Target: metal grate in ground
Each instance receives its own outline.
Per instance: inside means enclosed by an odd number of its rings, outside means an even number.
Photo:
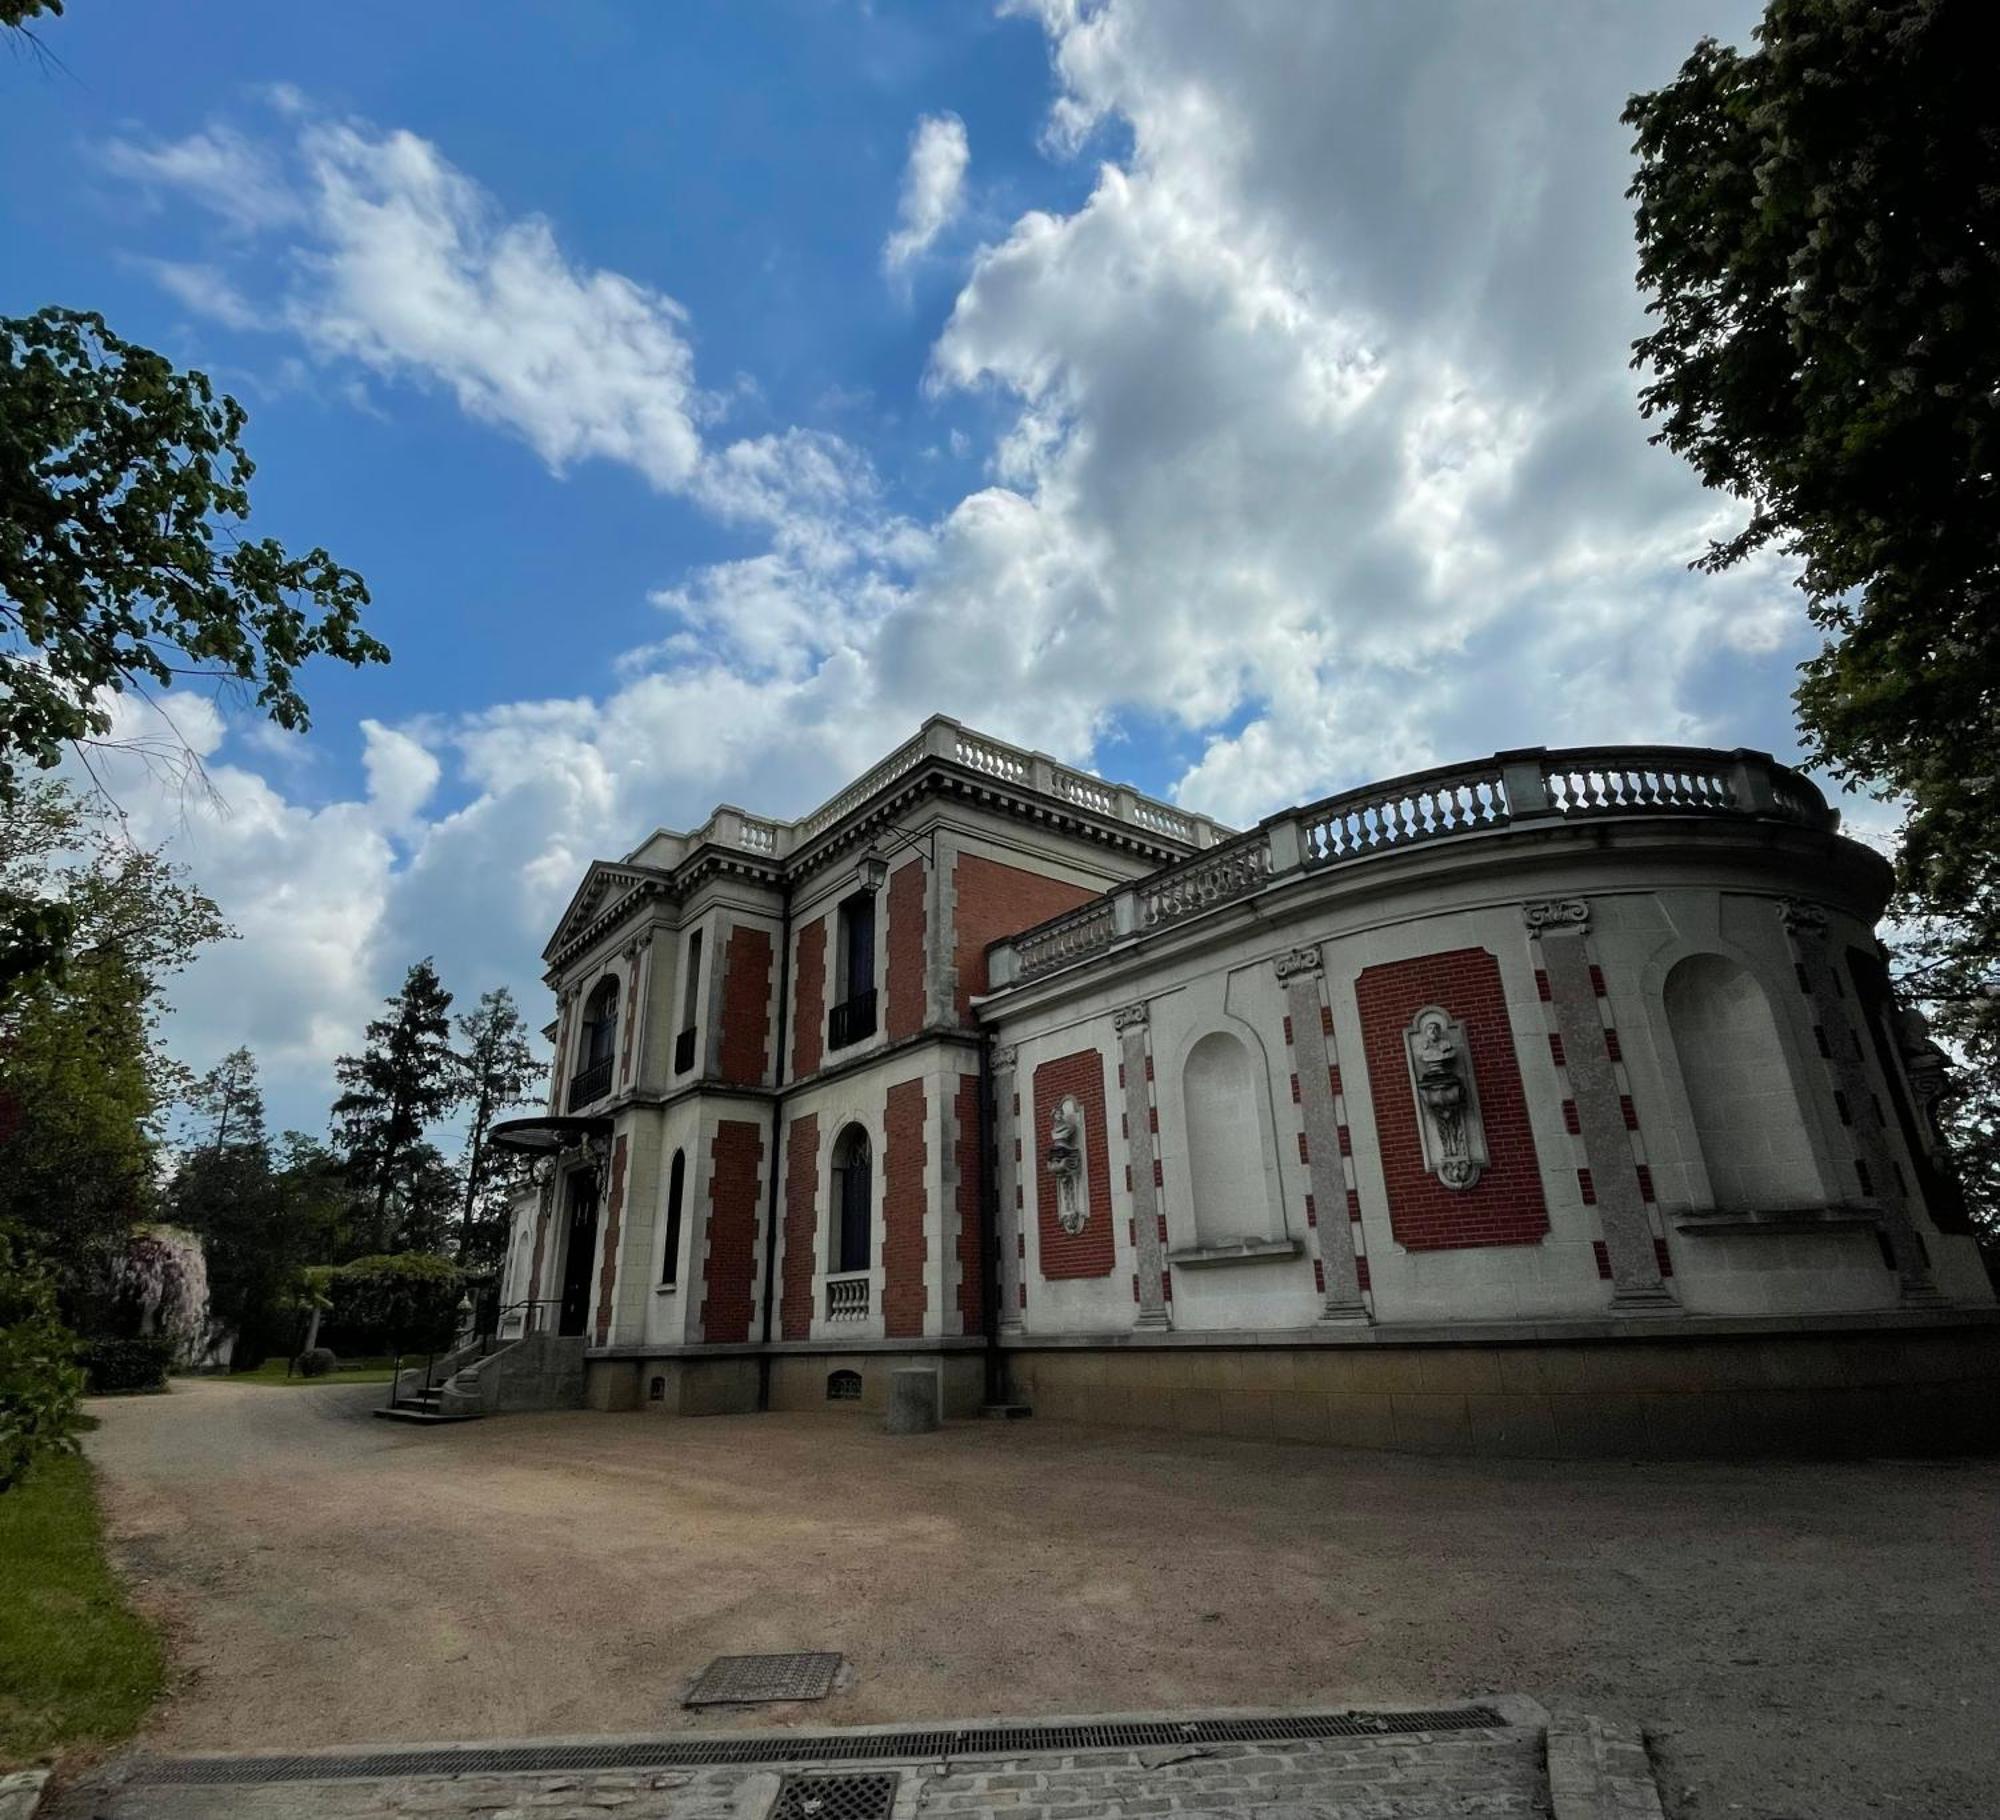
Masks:
[[[844,1658],[836,1653],[799,1653],[720,1656],[710,1663],[684,1697],[683,1706],[737,1703],[756,1703],[823,1699],[831,1690]]]
[[[858,1762],[918,1762],[1194,1743],[1264,1742],[1404,1736],[1409,1734],[1505,1728],[1507,1721],[1487,1706],[1452,1709],[1288,1715],[1260,1718],[1038,1723],[806,1735],[772,1733],[573,1744],[412,1748],[361,1754],[236,1757],[139,1758],[126,1773],[137,1784],[219,1785],[328,1780]]]
[[[872,1775],[786,1776],[768,1820],[891,1820],[899,1779],[895,1774]]]

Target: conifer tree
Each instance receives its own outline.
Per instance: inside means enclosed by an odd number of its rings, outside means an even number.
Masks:
[[[460,1038],[461,1100],[471,1111],[463,1164],[463,1196],[457,1254],[460,1265],[491,1263],[482,1228],[492,1226],[490,1203],[521,1174],[519,1158],[489,1146],[486,1139],[497,1114],[530,1101],[546,1070],[533,1056],[528,1031],[510,991],[503,986],[482,995],[475,1010],[455,1020]]]

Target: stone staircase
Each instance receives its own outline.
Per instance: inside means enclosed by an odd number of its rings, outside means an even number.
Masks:
[[[582,1407],[584,1402],[584,1339],[537,1332],[487,1350],[487,1340],[473,1340],[429,1364],[399,1374],[390,1403],[374,1412],[378,1417],[422,1426],[466,1421],[490,1414]]]

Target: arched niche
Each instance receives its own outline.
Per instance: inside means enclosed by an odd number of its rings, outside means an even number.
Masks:
[[[1200,1037],[1186,1053],[1181,1070],[1190,1195],[1196,1244],[1205,1247],[1282,1237],[1265,1165],[1263,1135],[1267,1121],[1261,1066],[1246,1043],[1232,1031],[1214,1030]]]
[[[1682,958],[1666,976],[1663,999],[1714,1207],[1722,1209],[1771,1210],[1822,1204],[1823,1188],[1780,1033],[1764,990],[1746,968],[1724,955],[1703,952]]]

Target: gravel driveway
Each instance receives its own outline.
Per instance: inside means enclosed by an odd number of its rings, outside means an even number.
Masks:
[[[1644,1723],[1655,1736],[1670,1813],[1683,1817],[1990,1816],[2000,1784],[2000,1463],[1674,1466],[1436,1460],[1259,1443],[1154,1438],[1052,1423],[958,1424],[935,1436],[890,1440],[850,1413],[691,1420],[569,1412],[421,1431],[369,1419],[381,1389],[252,1387],[187,1381],[171,1397],[102,1401],[88,1451],[102,1470],[115,1539],[145,1599],[169,1618],[182,1677],[146,1740],[162,1751],[658,1730],[687,1724],[677,1698],[715,1654],[829,1648],[849,1657],[854,1682],[815,1707],[744,1710],[737,1723],[835,1725],[974,1715],[1427,1700],[1503,1691]]]

